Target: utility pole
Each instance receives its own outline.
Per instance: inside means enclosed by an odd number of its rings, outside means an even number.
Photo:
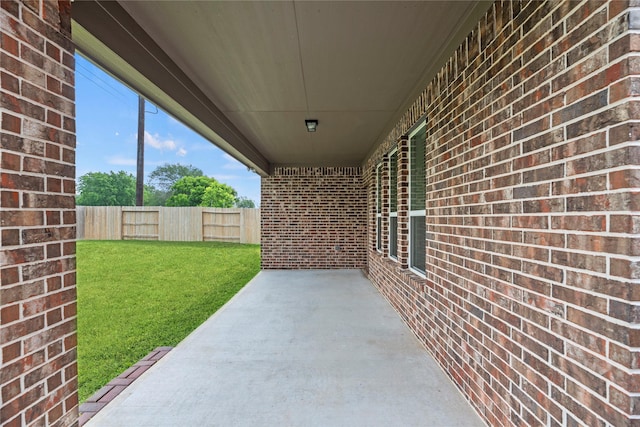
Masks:
[[[144,132],[145,126],[144,122],[145,110],[145,100],[143,96],[139,95],[138,122],[137,149],[137,164],[136,187],[136,206],[143,206],[144,204],[143,198],[144,192]]]

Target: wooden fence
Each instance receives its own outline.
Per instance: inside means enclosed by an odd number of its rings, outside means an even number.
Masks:
[[[184,207],[151,207],[77,206],[77,238],[97,240],[152,240],[175,241],[215,241],[260,244],[260,209]]]

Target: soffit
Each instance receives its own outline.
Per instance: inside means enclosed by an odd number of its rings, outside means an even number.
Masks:
[[[133,38],[150,52],[160,49],[163,55],[154,54],[160,63],[172,62],[166,69],[182,82],[188,80],[193,86],[185,85],[185,90],[196,94],[209,111],[215,110],[233,147],[234,138],[253,149],[269,164],[320,165],[359,165],[372,148],[386,136],[400,116],[433,76],[488,5],[472,1],[438,2],[370,1],[280,1],[206,2],[120,1],[119,5],[146,34],[148,39],[132,30]],[[126,53],[128,46],[112,37],[101,37],[108,48]],[[318,132],[308,133],[304,127],[304,118],[319,119]],[[96,24],[86,12],[78,21],[89,33]],[[238,156],[247,163],[262,165],[261,161],[247,162],[254,155],[245,147]],[[118,25],[126,31],[133,26],[128,20],[111,13]],[[83,50],[91,50],[91,44],[84,44]]]

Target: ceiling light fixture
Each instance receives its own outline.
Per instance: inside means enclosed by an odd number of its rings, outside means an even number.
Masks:
[[[306,119],[305,122],[306,127],[308,132],[315,132],[318,124],[318,120],[314,119]]]

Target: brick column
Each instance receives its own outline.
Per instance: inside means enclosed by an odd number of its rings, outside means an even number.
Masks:
[[[398,186],[397,190],[398,198],[397,204],[398,208],[398,262],[402,268],[408,268],[409,244],[408,231],[409,233],[409,145],[407,136],[403,136],[398,142],[397,156],[398,160]]]
[[[389,199],[390,193],[389,188],[390,176],[389,172],[390,168],[390,159],[388,153],[385,153],[382,157],[381,176],[382,174],[382,200],[381,221],[382,237],[381,242],[382,252],[385,257],[389,257],[389,216],[390,208]]]
[[[377,251],[377,220],[376,209],[377,205],[376,192],[377,179],[375,166],[372,171],[371,167],[363,171],[363,180],[366,191],[368,204],[367,203],[368,221],[368,237],[367,242],[369,251]]]
[[[0,8],[1,54],[1,95],[2,99],[0,157],[1,176],[0,219],[1,242],[0,259],[0,341],[2,360],[0,375],[2,394],[0,417],[3,426],[44,425],[75,425],[77,417],[75,246],[75,134],[74,49],[71,39],[71,6],[69,1],[28,1],[2,0]]]

